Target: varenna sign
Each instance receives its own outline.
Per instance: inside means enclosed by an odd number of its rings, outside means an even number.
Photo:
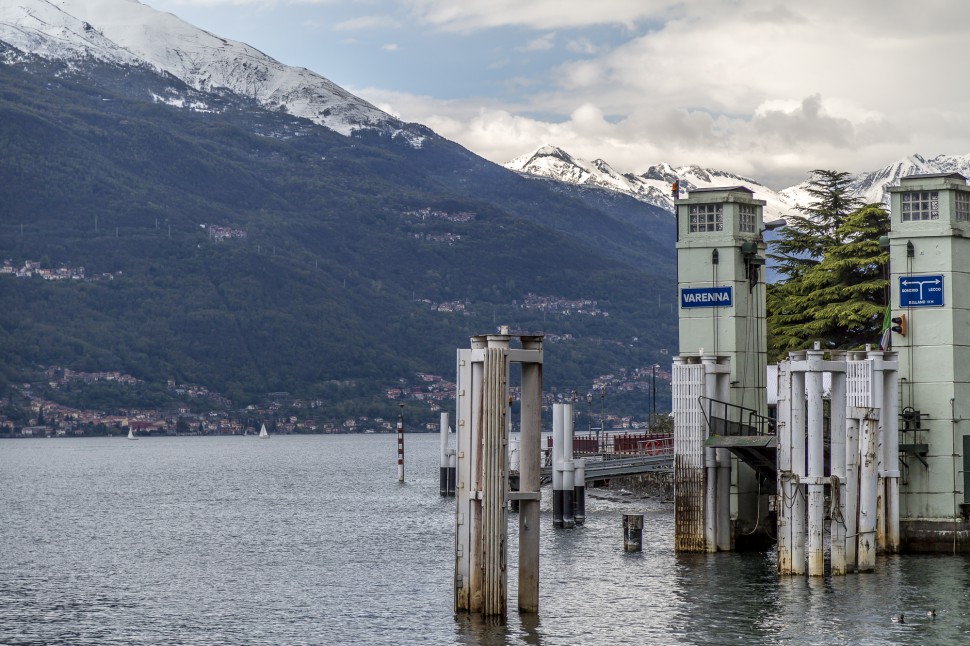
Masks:
[[[681,288],[681,308],[687,308],[712,307],[731,307],[733,304],[733,294],[731,285],[722,287],[696,288]]]

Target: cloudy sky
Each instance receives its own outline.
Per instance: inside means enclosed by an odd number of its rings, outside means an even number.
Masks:
[[[499,164],[549,142],[587,160],[602,158],[623,172],[641,172],[654,163],[693,164],[733,171],[781,188],[804,180],[811,168],[869,171],[908,155],[970,154],[970,86],[962,73],[970,32],[970,3],[945,0],[812,0],[808,2],[752,0],[229,0],[141,0],[221,36],[245,42],[284,63],[309,68],[404,120],[419,122]]]

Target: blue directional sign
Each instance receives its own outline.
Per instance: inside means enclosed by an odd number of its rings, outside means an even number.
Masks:
[[[720,287],[694,288],[681,288],[681,308],[687,308],[712,307],[731,307],[733,304],[733,292],[731,286],[724,286]]]
[[[899,304],[900,308],[915,307],[942,307],[944,303],[944,290],[943,275],[913,275],[899,277]]]

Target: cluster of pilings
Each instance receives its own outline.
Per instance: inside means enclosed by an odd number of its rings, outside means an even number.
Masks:
[[[570,528],[585,522],[585,460],[573,458],[573,439],[574,429],[572,404],[553,404],[552,485],[552,506],[553,526],[559,528]]]
[[[471,337],[471,348],[458,350],[457,391],[457,434],[455,581],[455,610],[488,616],[505,616],[507,608],[507,582],[508,502],[517,500],[519,504],[518,567],[518,605],[520,612],[537,612],[539,599],[539,525],[540,513],[542,336],[520,336],[520,348],[511,347],[507,327],[499,334]],[[518,491],[510,491],[508,446],[510,422],[509,373],[512,362],[521,364],[520,478]]]
[[[779,364],[777,445],[778,529],[778,573],[818,576],[825,575],[824,526],[827,517],[830,531],[830,568],[833,575],[874,570],[876,550],[895,552],[899,549],[898,437],[896,392],[898,382],[896,353],[878,351],[833,353],[827,361],[816,343],[815,350],[791,353],[789,359]],[[825,416],[823,387],[826,372],[830,377],[829,414]],[[829,456],[826,470],[825,418],[829,419]],[[826,510],[826,488],[829,493]]]

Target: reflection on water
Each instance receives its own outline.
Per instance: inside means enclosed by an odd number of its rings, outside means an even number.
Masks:
[[[0,443],[0,643],[144,644],[165,642],[189,644],[616,644],[970,644],[970,559],[950,556],[883,557],[875,573],[834,578],[777,578],[773,554],[674,555],[672,505],[616,492],[591,491],[585,525],[572,530],[552,530],[547,497],[544,501],[539,616],[515,612],[516,518],[510,519],[510,612],[507,622],[452,615],[454,501],[438,497],[438,437],[414,434],[407,440],[406,484],[396,483],[396,438],[392,435],[330,437],[188,438],[13,440]],[[643,553],[623,552],[622,513],[644,513]],[[894,625],[889,617],[902,612],[907,622]]]

